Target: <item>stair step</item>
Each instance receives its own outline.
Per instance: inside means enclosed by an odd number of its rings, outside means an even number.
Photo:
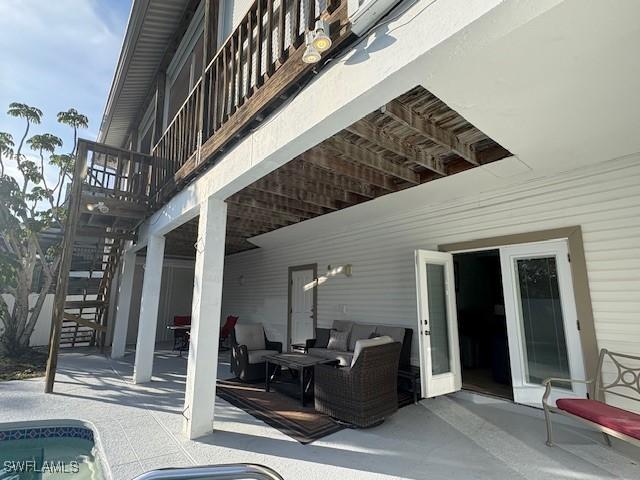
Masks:
[[[77,300],[73,301],[65,301],[65,310],[68,309],[95,308],[107,306],[107,302],[100,300]]]

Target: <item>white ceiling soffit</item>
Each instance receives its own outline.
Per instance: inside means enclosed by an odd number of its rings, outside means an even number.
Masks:
[[[155,77],[157,69],[163,58],[166,49],[178,27],[190,0],[134,0],[119,58],[103,116],[98,141],[118,147],[123,147],[132,123],[140,110],[146,108],[143,102]]]

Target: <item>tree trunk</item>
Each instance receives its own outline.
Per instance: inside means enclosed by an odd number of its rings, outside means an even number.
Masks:
[[[50,289],[53,282],[53,277],[50,275],[45,275],[41,291],[40,291],[36,302],[30,312],[29,317],[19,342],[22,345],[28,346],[43,306]],[[52,271],[57,270],[57,266],[59,262],[59,258],[54,261],[51,267]]]
[[[11,314],[4,320],[5,326],[5,330],[2,335],[2,343],[5,351],[11,355],[15,355],[21,353],[29,347],[30,336],[24,336],[29,319],[29,294],[30,296],[33,280],[33,274],[36,262],[36,257],[35,252],[30,249],[29,254],[23,261],[20,269],[17,274],[17,284],[15,289],[14,304]]]

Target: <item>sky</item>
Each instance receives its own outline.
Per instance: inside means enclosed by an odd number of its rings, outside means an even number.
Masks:
[[[102,115],[120,51],[132,0],[0,0],[0,132],[12,133],[16,145],[24,131],[24,121],[5,115],[10,102],[19,102],[40,108],[44,113],[42,123],[32,128],[31,133],[52,133],[62,138],[65,144],[59,153],[69,153],[73,148],[73,134],[69,128],[56,122],[57,113],[73,107],[89,117],[89,128],[80,132],[81,137],[96,140]],[[57,178],[56,172],[51,166],[46,173],[47,179]]]

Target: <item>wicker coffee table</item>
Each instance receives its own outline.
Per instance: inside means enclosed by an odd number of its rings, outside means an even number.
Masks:
[[[265,356],[264,359],[266,364],[265,389],[266,393],[270,391],[270,385],[273,381],[277,372],[284,368],[297,372],[299,384],[299,393],[302,406],[305,407],[305,394],[310,391],[313,386],[313,377],[315,365],[336,363],[336,361],[300,353],[290,352]],[[270,376],[270,369],[270,365],[276,365],[277,367]]]

